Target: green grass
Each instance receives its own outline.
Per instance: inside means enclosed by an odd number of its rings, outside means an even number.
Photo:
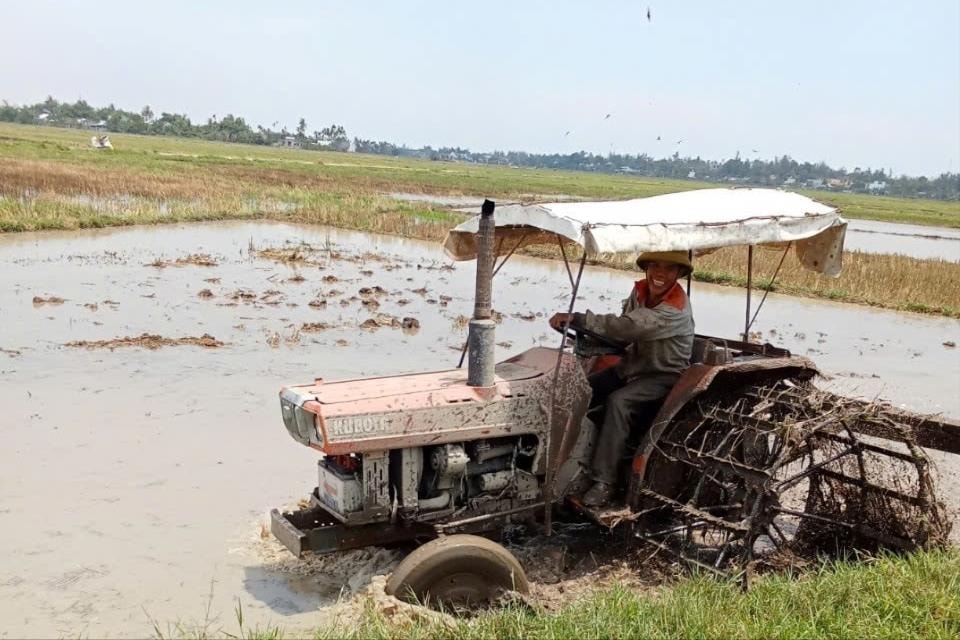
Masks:
[[[830,564],[811,574],[795,577],[779,574],[762,578],[749,592],[743,593],[736,585],[706,577],[695,577],[651,593],[638,593],[615,585],[603,587],[589,597],[553,614],[516,606],[457,621],[453,628],[437,622],[393,623],[368,606],[359,624],[312,631],[317,638],[547,638],[932,638],[954,639],[960,636],[960,551],[954,549],[901,556],[887,555],[864,562]]]

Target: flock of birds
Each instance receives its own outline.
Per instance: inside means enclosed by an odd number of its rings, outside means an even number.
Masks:
[[[646,12],[646,18],[648,22],[652,22],[652,10],[648,5]],[[607,112],[602,119],[604,121],[610,120],[613,115],[613,112]],[[680,138],[674,143],[677,148],[686,141],[684,138]],[[565,138],[569,137],[573,130],[566,130],[563,134],[564,139]],[[657,135],[655,139],[656,142],[663,142],[663,135]],[[751,153],[755,154],[759,153],[759,149],[751,149]],[[611,150],[614,143],[610,142]],[[650,106],[652,106],[654,102],[650,101]]]
[[[652,10],[648,5],[646,12],[646,17],[648,22],[652,22]],[[608,120],[612,117],[613,113],[606,113],[603,117],[604,121]],[[571,134],[571,130],[566,130],[563,135],[564,138],[567,138]],[[681,145],[684,141],[684,139],[680,139],[675,142],[677,146]],[[657,143],[662,141],[662,135],[657,135],[656,139]],[[651,101],[651,107],[654,102]],[[611,148],[613,143],[611,141]],[[752,150],[755,152],[757,150]]]

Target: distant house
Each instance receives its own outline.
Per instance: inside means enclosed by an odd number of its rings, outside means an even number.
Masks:
[[[887,185],[886,181],[874,181],[866,184],[866,190],[871,193],[885,193],[887,189]]]
[[[42,122],[44,122],[49,119],[50,115],[49,113],[44,112],[39,114],[36,117],[37,121]]]
[[[687,175],[687,178],[690,179],[695,179],[696,177],[696,171],[694,170],[690,170]]]
[[[827,187],[834,189],[848,189],[852,185],[851,181],[847,179],[837,178],[830,178],[827,182]]]
[[[107,131],[107,120],[100,120],[95,122],[88,122],[86,127],[90,130],[97,131]]]
[[[299,148],[301,145],[299,140],[294,136],[284,136],[279,143],[279,146],[293,148]]]
[[[825,185],[823,179],[817,178],[813,179],[808,179],[806,182],[806,186],[817,189],[821,188]]]
[[[783,186],[790,186],[796,184],[797,180],[793,177],[789,177],[783,182]]]

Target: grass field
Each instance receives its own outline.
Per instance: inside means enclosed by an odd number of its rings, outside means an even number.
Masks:
[[[650,592],[639,593],[617,586],[603,588],[558,612],[545,612],[529,606],[513,606],[454,621],[433,618],[387,617],[369,604],[358,621],[308,631],[286,632],[281,628],[253,629],[241,628],[223,637],[268,638],[297,637],[367,639],[411,638],[470,639],[525,638],[531,639],[600,638],[741,638],[748,639],[839,638],[922,638],[952,640],[960,636],[960,552],[955,548],[945,551],[920,552],[902,556],[887,555],[865,561],[827,565],[813,573],[799,576],[773,575],[760,579],[749,592],[742,592],[736,585],[705,577],[694,578]]]
[[[0,232],[98,227],[200,220],[271,219],[322,224],[438,241],[463,216],[431,205],[401,202],[388,196],[392,192],[487,196],[511,200],[529,200],[565,196],[611,199],[644,196],[717,185],[590,173],[524,169],[424,161],[355,154],[331,153],[147,136],[115,135],[111,152],[89,149],[89,132],[0,123]],[[960,264],[947,262],[852,253],[845,255],[845,273],[836,280],[797,269],[791,254],[777,282],[777,291],[960,318]],[[838,206],[850,217],[960,227],[960,203],[886,198],[817,192],[809,195]],[[746,281],[742,252],[724,250],[698,259],[696,279],[741,287]],[[762,250],[757,260],[757,281],[762,285],[774,271],[779,256]],[[603,263],[632,269],[632,261],[611,255]]]
[[[113,134],[114,151],[102,152],[90,149],[88,131],[0,123],[0,158],[6,166],[21,161],[36,161],[33,171],[49,168],[46,161],[104,172],[96,186],[118,194],[118,172],[135,178],[127,194],[170,198],[201,195],[215,198],[225,192],[260,193],[266,187],[338,187],[352,192],[400,191],[516,198],[561,195],[609,199],[638,197],[719,185],[694,181],[645,178],[595,173],[544,170],[439,162],[212,142],[189,139]],[[813,197],[841,208],[847,217],[954,227],[960,228],[960,203],[819,192],[808,192]],[[86,184],[64,182],[52,177],[47,187],[86,189]],[[202,180],[216,176],[214,182],[205,188],[189,187],[190,177]],[[7,193],[18,185],[3,185]]]

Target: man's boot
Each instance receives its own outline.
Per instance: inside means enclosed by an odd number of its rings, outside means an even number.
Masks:
[[[582,501],[584,505],[591,507],[601,507],[608,503],[612,497],[614,492],[614,486],[605,482],[597,481],[593,485],[584,495]]]

